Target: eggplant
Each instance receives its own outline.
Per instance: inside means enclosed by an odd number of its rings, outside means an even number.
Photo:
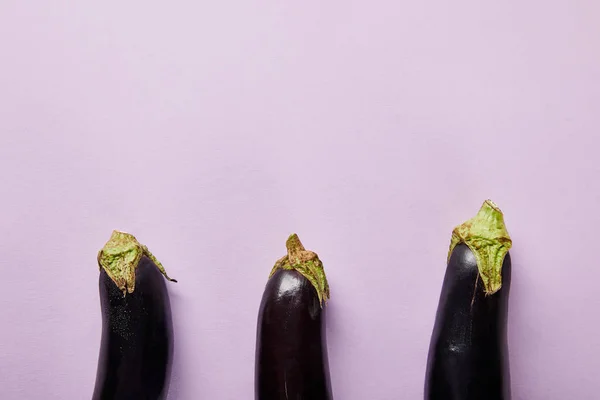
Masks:
[[[102,318],[102,333],[95,386],[92,400],[154,400],[166,398],[169,384],[173,350],[173,329],[169,297],[165,280],[177,282],[168,277],[163,266],[149,251],[147,247],[140,244],[134,236],[125,232],[114,231],[110,239],[98,254],[98,263],[100,267],[99,288]]]
[[[449,252],[447,267],[442,287],[428,355],[425,383],[425,400],[510,400],[510,373],[508,355],[507,332],[508,300],[511,277],[511,262],[509,253],[512,243],[505,226],[502,211],[490,200],[486,200],[475,217],[454,229]]]
[[[262,296],[258,316],[255,367],[255,400],[332,400],[325,328],[325,305],[330,293],[322,262],[315,253],[305,250],[297,235],[293,234],[288,239],[286,245],[288,254],[276,262],[271,272]]]

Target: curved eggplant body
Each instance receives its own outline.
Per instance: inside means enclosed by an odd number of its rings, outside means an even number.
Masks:
[[[507,253],[502,265],[502,287],[494,294],[486,295],[479,274],[475,256],[466,244],[459,244],[454,249],[449,260],[442,288],[429,351],[425,387],[425,400],[510,400],[510,378],[508,360],[507,335],[507,324],[508,302],[511,274],[510,257]]]
[[[255,400],[332,400],[325,333],[324,312],[315,289],[308,279],[295,270],[277,270],[268,281],[261,302],[258,319],[255,376]]]
[[[135,290],[125,295],[101,268],[99,282],[102,317],[102,338],[93,400],[154,400],[166,398],[169,383],[173,346],[173,332],[170,303],[164,276],[148,257],[143,256],[136,269],[135,282]]]

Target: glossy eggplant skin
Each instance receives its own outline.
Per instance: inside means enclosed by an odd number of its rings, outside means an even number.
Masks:
[[[508,359],[507,332],[508,299],[511,279],[511,263],[509,253],[505,257],[502,268],[502,288],[492,295],[485,296],[482,281],[479,277],[475,256],[465,244],[459,244],[454,249],[449,260],[442,288],[428,356],[425,386],[425,400],[510,400],[510,379]]]
[[[255,400],[332,400],[325,333],[325,307],[321,308],[316,290],[306,278],[295,270],[278,270],[267,282],[260,306],[258,319],[255,372]]]
[[[154,263],[148,257],[143,256],[136,270],[135,290],[125,295],[101,268],[99,283],[102,317],[102,338],[95,387],[92,400],[156,400],[166,398],[169,383],[173,346],[173,331],[169,297],[164,277]]]

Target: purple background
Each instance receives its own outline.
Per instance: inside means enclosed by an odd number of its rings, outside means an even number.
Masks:
[[[94,386],[100,331],[96,254],[115,228],[132,232],[156,254],[179,283],[170,285],[176,333],[176,352],[170,399],[252,399],[256,313],[270,267],[283,254],[286,236],[293,231],[323,259],[332,289],[328,327],[332,383],[337,400],[420,399],[426,356],[452,227],[475,214],[484,198],[493,198],[504,211],[513,242],[514,267],[509,330],[514,400],[596,399],[600,366],[598,228],[600,221],[600,162],[600,3],[592,0],[480,2],[316,1],[288,2],[105,1],[101,4],[82,1],[29,2],[4,0],[0,4],[0,180],[1,184],[0,399],[86,399]]]

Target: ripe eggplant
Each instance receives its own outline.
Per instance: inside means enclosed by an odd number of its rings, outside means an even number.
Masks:
[[[475,217],[454,229],[448,256],[448,262],[429,350],[425,383],[425,400],[510,400],[510,377],[508,360],[507,327],[508,300],[511,275],[511,261],[508,252],[512,243],[505,226],[502,211],[488,199]]]
[[[163,266],[148,250],[146,246],[140,244],[133,235],[115,230],[110,239],[98,254],[98,261],[100,268],[99,286],[102,316],[102,335],[93,400],[154,400],[166,398],[169,383],[173,348],[173,331],[169,298],[165,280],[176,281],[168,277]]]
[[[325,304],[329,297],[329,288],[322,264],[316,253],[305,250],[297,235],[289,236],[286,245],[288,254],[276,262],[271,272],[263,294],[258,316],[255,370],[255,400],[261,400],[332,400],[325,331]]]

